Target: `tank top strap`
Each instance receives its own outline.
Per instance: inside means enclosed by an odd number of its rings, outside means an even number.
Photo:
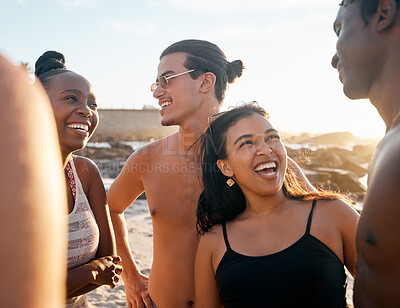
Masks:
[[[226,222],[222,223],[222,227],[223,235],[227,250],[231,250],[231,248],[228,240],[226,228],[226,223],[224,223]]]
[[[306,230],[306,234],[309,234],[310,232],[311,225],[312,219],[313,210],[317,200],[315,198],[312,203],[312,205],[308,219],[307,224]]]

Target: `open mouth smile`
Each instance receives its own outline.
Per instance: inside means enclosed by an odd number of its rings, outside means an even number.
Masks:
[[[162,109],[172,104],[172,102],[170,101],[164,101],[160,103],[160,105],[161,109]]]
[[[254,170],[257,174],[264,175],[276,175],[277,173],[277,163],[273,161],[274,162],[267,162],[259,164],[254,168]]]
[[[80,123],[70,123],[72,124],[67,124],[67,127],[74,130],[79,133],[84,134],[86,135],[89,131],[89,125]]]

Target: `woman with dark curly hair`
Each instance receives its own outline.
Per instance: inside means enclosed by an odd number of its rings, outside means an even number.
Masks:
[[[199,199],[197,213],[197,225],[201,237],[196,256],[195,275],[196,307],[316,307],[345,307],[346,276],[344,266],[353,274],[356,255],[355,244],[355,233],[358,214],[346,201],[344,196],[329,191],[313,191],[308,189],[306,183],[301,182],[287,163],[287,154],[278,132],[267,119],[266,110],[254,105],[245,105],[209,119],[210,125],[200,142],[200,156],[204,189]]]

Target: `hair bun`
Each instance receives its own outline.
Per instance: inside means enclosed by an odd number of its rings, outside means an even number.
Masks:
[[[49,71],[58,69],[65,70],[66,68],[65,63],[65,59],[64,55],[58,52],[54,51],[46,51],[43,55],[39,57],[35,64],[35,72],[36,76],[39,76]]]
[[[227,70],[228,82],[230,83],[234,82],[234,81],[237,77],[241,77],[244,67],[243,62],[240,60],[236,60],[232,62],[229,62],[228,65]]]

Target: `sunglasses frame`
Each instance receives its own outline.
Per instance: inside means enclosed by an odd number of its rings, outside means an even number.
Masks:
[[[158,87],[159,86],[160,86],[164,89],[168,87],[169,83],[168,82],[169,79],[183,75],[195,71],[195,69],[193,69],[183,72],[170,76],[167,77],[163,76],[159,77],[159,80],[151,85],[151,92],[155,92]],[[162,83],[161,80],[164,80]],[[165,83],[165,85],[162,84]]]

